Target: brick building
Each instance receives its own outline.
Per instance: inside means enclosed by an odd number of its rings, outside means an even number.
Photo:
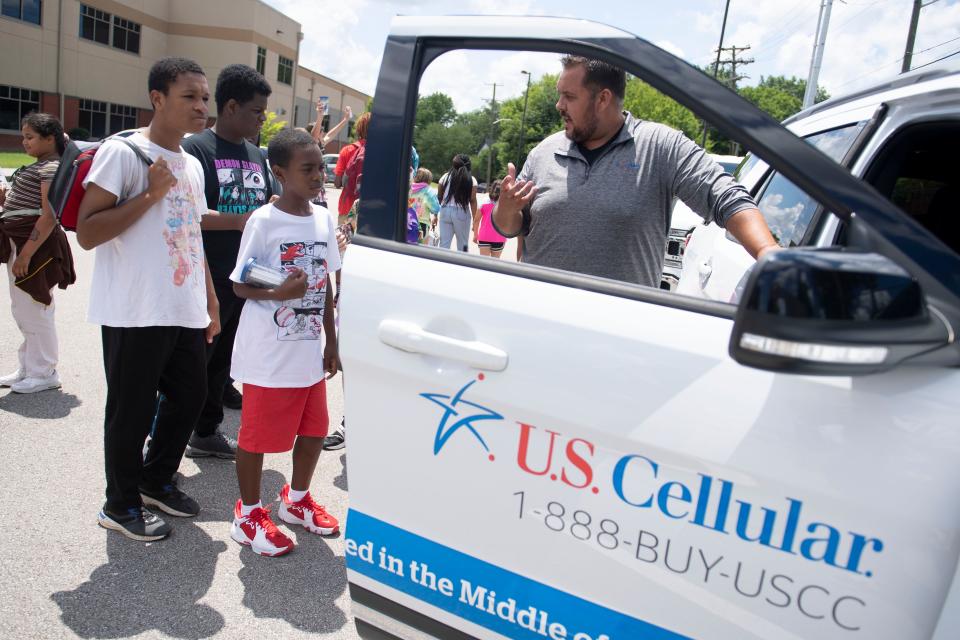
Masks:
[[[20,149],[19,118],[34,109],[60,116],[67,131],[77,126],[88,130],[95,139],[149,122],[151,109],[146,90],[147,73],[152,63],[163,56],[178,55],[197,60],[209,77],[212,91],[216,76],[227,64],[245,63],[263,72],[273,89],[268,106],[282,119],[301,127],[314,118],[314,101],[321,96],[329,97],[329,120],[338,122],[346,104],[359,116],[370,96],[297,64],[302,33],[298,22],[258,0],[3,0],[0,12],[0,149]],[[346,141],[350,127],[343,130],[327,149],[335,153]]]

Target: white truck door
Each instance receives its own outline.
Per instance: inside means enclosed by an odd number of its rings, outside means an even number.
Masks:
[[[433,50],[467,41],[508,48],[537,39],[538,51],[552,45],[636,63],[627,68],[742,133],[778,171],[839,215],[849,217],[855,203],[861,220],[874,221],[893,254],[907,244],[888,233],[897,213],[811,147],[669,54],[613,30],[580,21],[490,18],[398,19],[384,55],[367,150],[360,215],[361,233],[345,257],[340,349],[344,365],[350,500],[345,536],[353,609],[362,631],[373,625],[400,637],[620,640],[640,638],[754,638],[895,639],[931,636],[956,569],[960,534],[959,397],[960,369],[927,364],[861,377],[826,377],[772,373],[740,365],[727,354],[735,307],[607,280],[402,243],[407,169],[418,74]],[[957,284],[947,279],[935,286],[941,301],[955,295]],[[928,268],[935,255],[910,256],[911,268]]]

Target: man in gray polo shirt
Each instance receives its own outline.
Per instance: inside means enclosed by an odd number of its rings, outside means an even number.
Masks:
[[[567,55],[557,85],[559,98],[556,106],[564,122],[564,131],[552,134],[530,152],[518,179],[514,165],[510,163],[492,219],[496,228],[506,237],[524,236],[524,262],[655,287],[659,286],[672,206],[677,196],[702,217],[727,229],[755,259],[778,246],[750,194],[703,151],[680,132],[660,124],[638,120],[623,109],[626,79],[624,71],[605,62]]]

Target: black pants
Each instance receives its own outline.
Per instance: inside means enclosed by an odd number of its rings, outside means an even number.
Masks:
[[[234,342],[242,309],[245,300],[236,296],[229,281],[223,283],[215,281],[215,288],[220,307],[221,332],[206,349],[207,398],[196,425],[195,431],[198,436],[209,436],[215,432],[224,419],[223,400],[223,392],[229,378]]]
[[[177,327],[116,328],[103,326],[102,331],[103,350],[107,387],[105,414],[104,452],[107,489],[105,509],[117,514],[142,505],[138,487],[160,489],[170,482],[179,465],[190,435],[206,397],[205,352],[205,330]],[[158,392],[167,397],[157,414],[156,429],[145,460],[142,455],[143,446],[154,419]]]

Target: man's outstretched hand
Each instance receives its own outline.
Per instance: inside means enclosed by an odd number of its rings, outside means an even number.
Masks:
[[[537,193],[537,186],[531,181],[516,178],[516,166],[512,163],[508,163],[507,175],[502,179],[500,196],[493,214],[497,227],[507,234],[517,234],[522,226],[522,210],[533,201]]]

